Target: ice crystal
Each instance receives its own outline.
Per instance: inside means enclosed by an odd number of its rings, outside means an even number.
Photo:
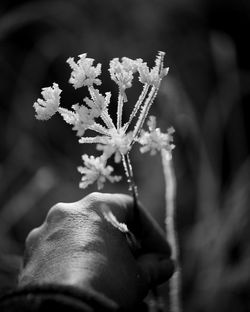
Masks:
[[[47,87],[43,88],[41,93],[44,99],[37,99],[37,103],[36,101],[33,106],[36,112],[36,118],[40,120],[47,120],[51,118],[58,110],[60,103],[60,95],[62,91],[58,86],[59,85],[55,83],[54,82],[52,87]]]

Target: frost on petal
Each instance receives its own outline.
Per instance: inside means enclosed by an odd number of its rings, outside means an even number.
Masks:
[[[58,110],[58,111],[63,118],[66,123],[73,125],[75,124],[77,120],[77,116],[76,113],[67,109],[60,107]]]
[[[167,75],[169,69],[167,68],[163,68],[163,64],[164,58],[165,53],[161,52],[159,52],[156,58],[155,62],[155,66],[151,69],[148,68],[147,63],[143,62],[141,62],[138,66],[139,77],[139,81],[144,84],[147,84],[152,85],[156,87],[159,85],[161,79]]]
[[[143,61],[141,59],[133,60],[129,58],[125,57],[123,57],[122,60],[122,64],[123,68],[127,71],[132,71],[134,74],[138,69],[138,64]]]
[[[60,93],[63,91],[57,86],[59,85],[55,83],[54,82],[52,87],[49,87],[43,88],[41,93],[43,97],[43,99],[37,99],[37,103],[36,101],[33,106],[36,112],[36,113],[35,117],[40,120],[47,120],[51,118],[58,110],[60,103]]]
[[[101,73],[101,64],[97,64],[97,67],[93,66],[94,59],[90,58],[86,58],[87,54],[83,54],[79,55],[79,59],[76,63],[72,57],[67,60],[67,62],[71,68],[72,69],[71,76],[69,80],[69,82],[73,85],[75,89],[79,88],[83,86],[93,86],[93,84],[99,85],[101,84],[101,80],[97,78]]]
[[[121,177],[119,176],[112,176],[113,168],[112,166],[106,166],[106,158],[102,156],[100,157],[89,156],[85,154],[81,156],[84,163],[84,167],[80,166],[78,170],[82,175],[81,181],[79,185],[80,188],[85,188],[92,184],[96,182],[98,190],[102,189],[104,184],[107,180],[111,182],[111,183],[120,181]]]
[[[86,97],[84,100],[84,101],[91,111],[91,115],[95,118],[96,118],[100,117],[104,110],[107,110],[108,105],[110,102],[111,93],[109,92],[108,91],[104,97],[98,90],[93,88],[93,100],[90,99]]]
[[[106,142],[102,142],[102,143],[97,145],[97,150],[103,151],[103,156],[104,154],[106,158],[112,157],[110,156],[114,155],[114,159],[116,163],[120,162],[122,157],[120,156],[127,154],[131,147],[132,137],[132,132],[126,133],[125,133],[120,129],[119,133],[116,129],[110,129],[109,132],[109,136],[106,136]]]
[[[149,118],[147,122],[147,126],[148,126],[150,132],[154,131],[156,128],[156,117],[151,115],[150,117],[149,115]]]
[[[119,87],[120,91],[124,97],[126,103],[127,100],[125,92],[126,89],[131,87],[132,86],[133,74],[137,71],[138,65],[138,61],[133,60],[126,57],[123,57],[121,63],[118,58],[114,58],[114,59],[110,61],[110,66],[109,70],[111,78]]]
[[[73,110],[73,111],[65,109],[66,108],[59,108],[59,110],[58,111],[65,121],[69,124],[73,125],[73,130],[77,131],[77,136],[81,137],[89,127],[93,125],[95,121],[94,122],[94,117],[90,109],[82,105],[76,104],[72,106]]]
[[[92,125],[94,124],[94,117],[91,113],[91,110],[86,107],[82,105],[81,105],[76,104],[71,107],[75,110],[76,116],[76,121],[73,127],[73,130],[77,131],[77,136],[82,136],[87,129]]]
[[[155,117],[151,116],[148,122],[149,131],[146,131],[142,130],[141,133],[140,137],[138,141],[142,146],[140,149],[141,153],[150,152],[151,155],[155,155],[157,151],[161,151],[163,149],[169,150],[170,154],[174,147],[173,143],[172,145],[173,140],[173,136],[174,130],[172,127],[167,130],[167,133],[162,133],[160,129],[161,128],[156,128],[156,121]]]

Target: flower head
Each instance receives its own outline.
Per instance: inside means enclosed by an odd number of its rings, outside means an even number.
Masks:
[[[102,189],[104,184],[106,180],[109,180],[111,183],[120,181],[121,177],[119,176],[113,176],[111,175],[113,171],[114,170],[112,166],[106,166],[106,160],[104,156],[99,157],[89,156],[85,154],[81,156],[84,163],[84,167],[80,166],[79,168],[78,166],[78,171],[83,175],[81,179],[81,181],[79,185],[80,188],[85,188],[92,184],[96,181],[98,190]]]
[[[140,149],[141,153],[150,152],[151,155],[155,155],[157,151],[162,151],[160,150],[165,149],[171,152],[175,146],[172,144],[173,140],[173,136],[174,130],[172,127],[168,129],[167,133],[162,133],[160,129],[161,128],[156,128],[156,119],[154,116],[150,116],[148,123],[147,123],[149,130],[148,132],[143,130],[141,131],[141,135],[138,141],[142,146]]]
[[[152,85],[156,87],[159,85],[161,79],[168,74],[168,68],[163,68],[163,60],[165,53],[161,52],[159,52],[156,58],[155,62],[155,66],[151,69],[148,68],[147,63],[143,62],[139,63],[138,64],[139,79],[141,83],[146,84]]]
[[[79,88],[83,86],[93,86],[93,84],[99,85],[101,84],[101,80],[97,78],[101,73],[101,64],[97,64],[96,68],[93,65],[94,59],[90,58],[86,58],[87,54],[83,54],[79,55],[79,59],[76,64],[73,58],[69,58],[67,61],[72,70],[71,76],[69,80],[69,82],[73,85],[75,89]]]
[[[58,110],[60,103],[60,93],[63,91],[57,86],[59,85],[55,83],[54,82],[52,87],[49,87],[43,88],[41,93],[44,99],[37,99],[37,103],[36,101],[33,106],[35,108],[36,114],[36,118],[40,120],[47,120],[51,118]]]
[[[100,117],[103,112],[107,107],[109,103],[111,94],[106,92],[106,96],[101,95],[98,90],[93,89],[94,95],[95,100],[94,101],[86,97],[83,101],[85,102],[86,106],[82,105],[76,104],[72,106],[73,110],[74,111],[63,108],[59,108],[59,112],[64,119],[67,123],[73,125],[73,130],[77,131],[77,136],[83,136],[86,130],[90,127],[95,123],[95,118]]]
[[[103,111],[106,110],[110,102],[111,94],[110,92],[106,92],[105,96],[102,95],[97,89],[93,89],[93,96],[94,100],[89,100],[91,99],[85,98],[84,100],[87,105],[91,110],[91,114],[96,118],[100,117]]]
[[[92,113],[91,109],[90,109],[83,105],[76,104],[72,106],[73,111],[63,108],[59,108],[59,112],[65,121],[69,124],[73,125],[73,130],[77,131],[77,136],[81,137],[90,126],[94,124],[94,116]]]
[[[138,60],[133,60],[129,58],[125,57],[124,56],[120,62],[118,58],[114,58],[114,59],[110,61],[110,66],[109,70],[111,77],[111,78],[119,87],[120,92],[122,93],[125,99],[125,103],[127,101],[126,94],[125,96],[125,91],[126,89],[131,87],[132,86],[133,74],[137,71],[138,65]]]
[[[97,150],[102,150],[106,158],[108,158],[112,155],[114,155],[114,159],[117,164],[121,161],[121,156],[127,154],[131,147],[132,137],[132,132],[126,133],[121,129],[119,132],[114,128],[109,130],[109,136],[108,136],[101,142],[102,143],[97,145]]]

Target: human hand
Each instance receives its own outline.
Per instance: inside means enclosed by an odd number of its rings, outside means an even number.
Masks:
[[[158,225],[143,209],[140,204],[135,212],[133,199],[128,195],[116,194],[92,193],[79,201],[72,203],[60,203],[52,207],[49,211],[46,219],[41,226],[31,231],[26,240],[26,247],[23,267],[19,279],[19,286],[43,284],[55,284],[72,286],[82,289],[88,288],[102,293],[116,302],[122,307],[127,308],[131,307],[144,298],[150,288],[164,282],[172,275],[174,266],[170,256],[170,249]],[[140,252],[135,256],[131,251],[125,235],[104,218],[103,210],[104,206],[110,210],[119,222],[126,224],[140,242],[141,246]]]

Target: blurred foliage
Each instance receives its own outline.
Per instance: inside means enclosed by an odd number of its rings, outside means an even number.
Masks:
[[[170,73],[163,85],[152,111],[158,118],[160,126],[163,130],[172,125],[176,128],[174,157],[178,184],[177,205],[177,223],[181,246],[181,261],[183,269],[183,301],[184,311],[250,311],[250,305],[250,247],[250,226],[249,197],[250,177],[249,148],[250,141],[248,123],[250,91],[250,49],[246,35],[250,26],[250,5],[249,1],[181,0],[130,0],[124,1],[70,0],[35,1],[0,1],[0,129],[1,133],[0,156],[0,268],[0,289],[4,290],[14,286],[24,246],[25,237],[32,228],[41,224],[49,208],[58,201],[75,201],[94,190],[94,186],[85,191],[78,189],[79,174],[75,171],[80,162],[80,155],[84,152],[92,152],[91,147],[79,145],[73,132],[59,118],[45,123],[35,121],[32,105],[39,95],[41,88],[58,82],[63,91],[63,106],[69,107],[87,95],[85,90],[76,91],[67,83],[70,72],[64,60],[84,52],[103,64],[103,84],[100,91],[117,92],[106,71],[110,58],[125,56],[133,58],[142,58],[152,64],[158,50],[167,51],[166,65],[170,67]],[[141,200],[163,227],[164,217],[164,189],[160,158],[139,155],[136,150],[132,157]],[[128,192],[125,181],[115,186],[107,185],[106,192]],[[130,102],[137,100],[139,90],[137,85],[128,92]]]

